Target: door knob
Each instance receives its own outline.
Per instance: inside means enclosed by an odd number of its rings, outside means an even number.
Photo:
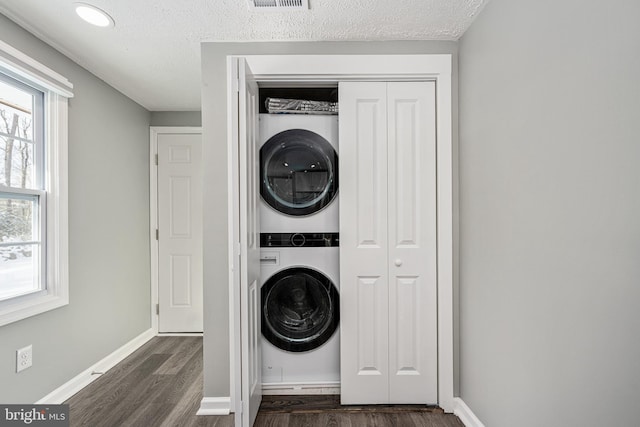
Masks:
[[[402,264],[402,260],[400,259],[396,259],[394,263],[396,265],[394,266],[400,267]]]

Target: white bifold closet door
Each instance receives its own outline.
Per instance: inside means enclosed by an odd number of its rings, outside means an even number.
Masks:
[[[237,98],[232,100],[232,108],[238,112],[232,116],[239,121],[234,123],[232,136],[234,143],[238,145],[239,161],[239,213],[240,257],[238,261],[240,273],[240,321],[242,342],[241,395],[242,403],[241,426],[249,427],[254,424],[262,398],[262,388],[261,369],[262,365],[260,339],[261,300],[259,280],[260,268],[260,232],[258,208],[259,192],[259,152],[257,143],[258,135],[258,87],[244,58],[232,58],[231,69],[238,79]]]
[[[436,119],[434,82],[344,82],[339,85],[340,125],[340,249],[341,345],[341,398],[343,404],[411,403],[416,404],[437,403],[436,196]]]

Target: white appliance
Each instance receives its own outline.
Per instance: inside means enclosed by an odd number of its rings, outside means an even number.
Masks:
[[[310,389],[321,389],[315,392],[339,393],[340,368],[339,309],[339,244],[338,233],[261,233],[262,356],[263,364],[262,377],[264,394],[308,393]]]
[[[339,184],[338,163],[338,116],[332,115],[264,114],[259,115],[261,205],[260,210],[260,226],[262,232],[337,232],[339,228],[339,217],[337,192]]]

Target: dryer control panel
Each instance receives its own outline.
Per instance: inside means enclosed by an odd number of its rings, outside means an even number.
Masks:
[[[335,247],[339,246],[339,233],[261,233],[260,240],[260,246],[263,247]]]

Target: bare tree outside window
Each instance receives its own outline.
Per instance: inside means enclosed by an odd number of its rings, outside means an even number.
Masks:
[[[3,161],[0,165],[0,184],[8,187],[21,188],[32,188],[33,160],[33,146],[32,117],[31,110],[10,103],[0,97],[0,155]]]

